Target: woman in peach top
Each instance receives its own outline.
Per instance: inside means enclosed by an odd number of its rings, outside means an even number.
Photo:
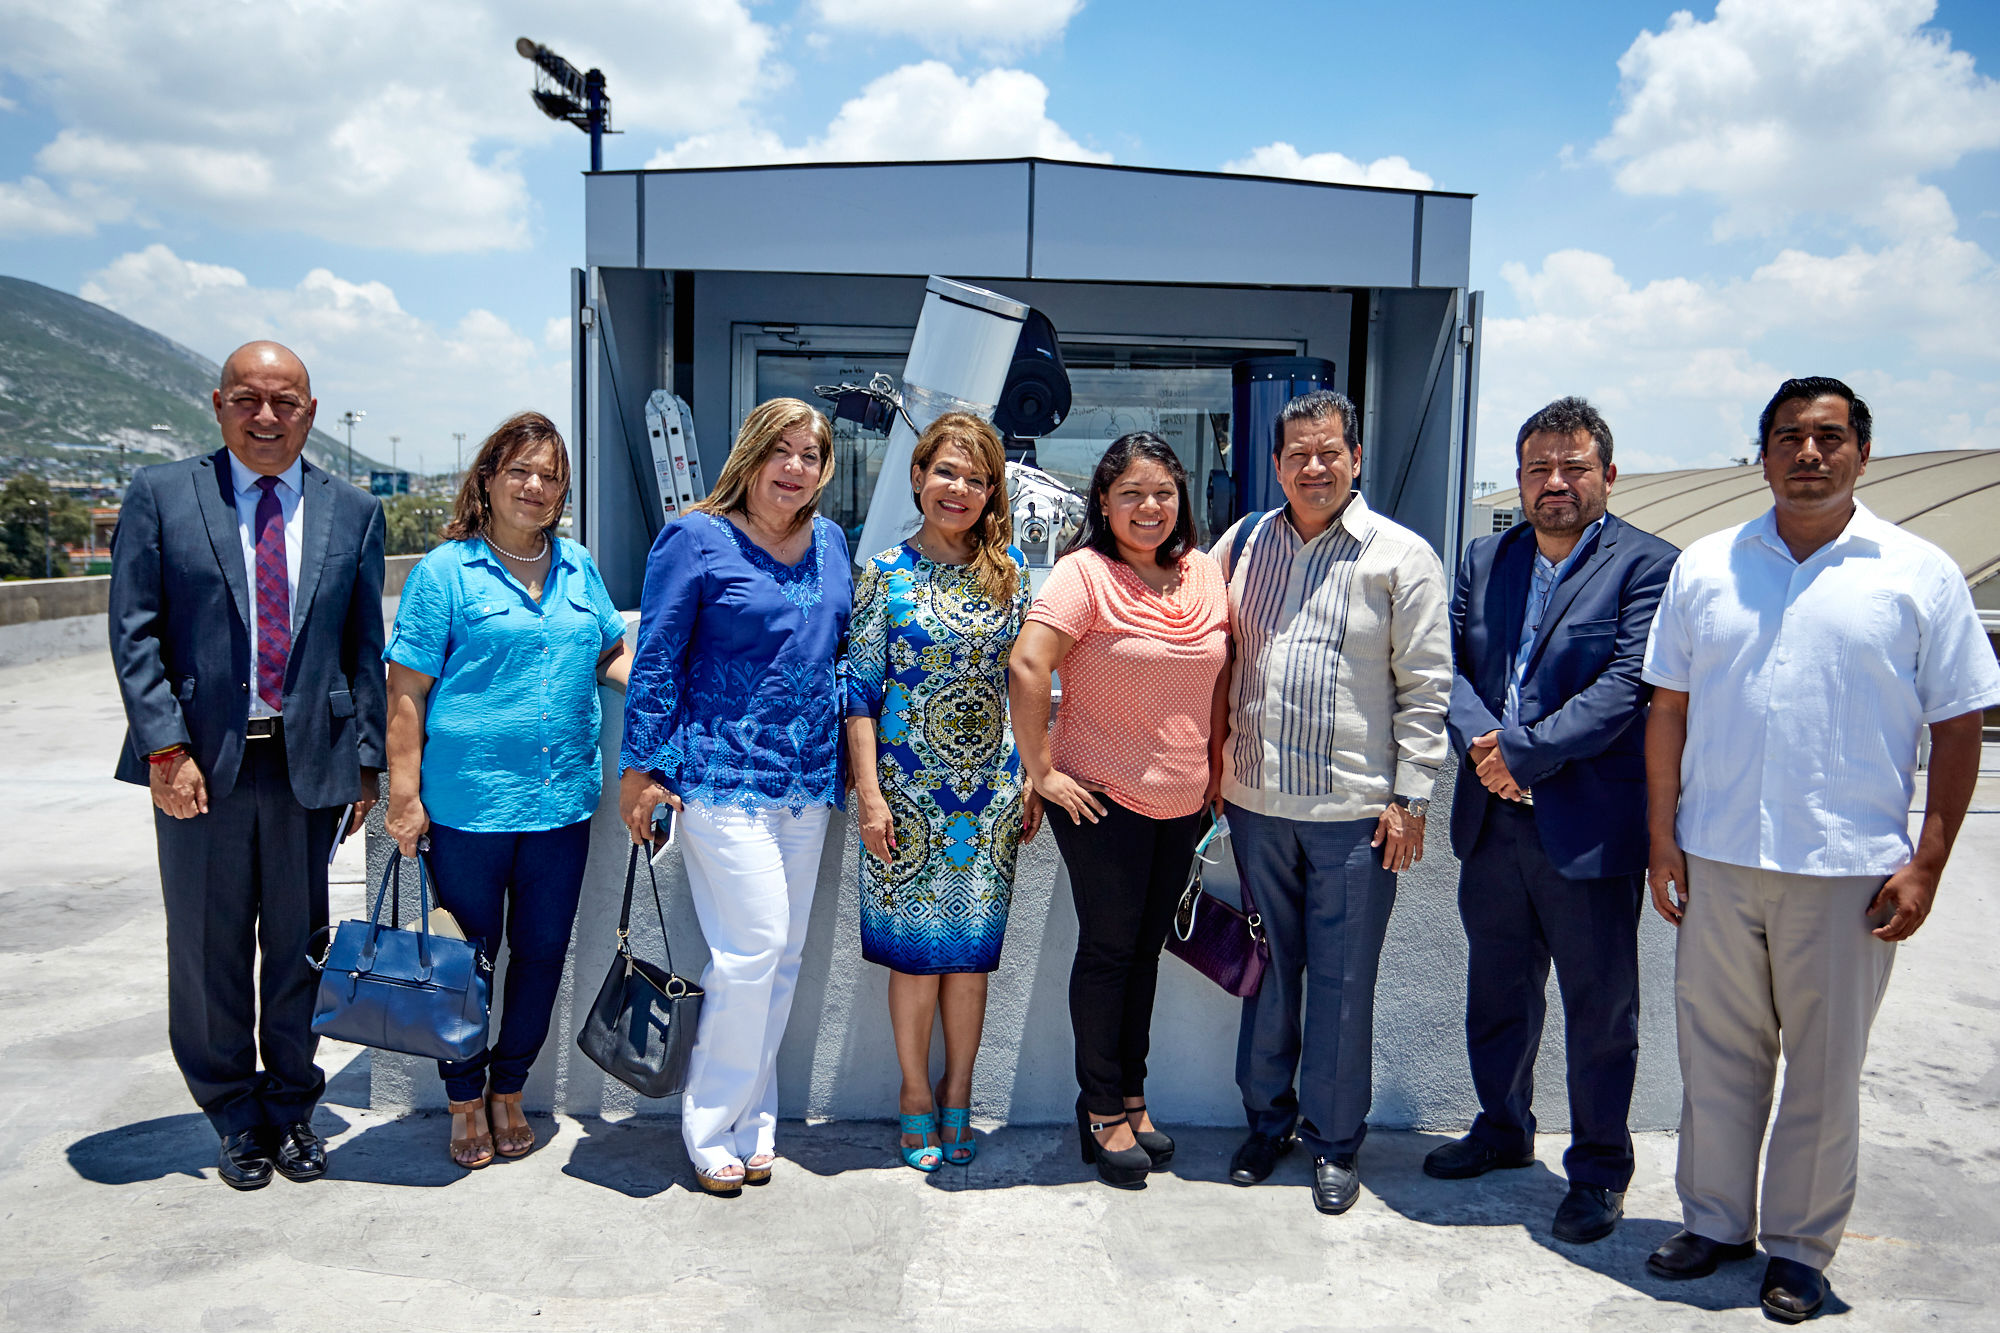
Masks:
[[[1173,1156],[1173,1140],[1153,1127],[1145,1106],[1144,1081],[1159,956],[1193,856],[1202,810],[1216,800],[1220,780],[1219,711],[1226,708],[1227,603],[1224,581],[1215,562],[1195,545],[1185,469],[1165,440],[1139,431],[1114,441],[1094,471],[1085,522],[1030,609],[1009,661],[1012,721],[1024,769],[1051,812],[1048,821],[1068,870],[1080,928],[1069,993],[1080,1094],[1077,1107],[1082,1156],[1108,1184],[1134,1189]],[[1055,729],[1049,730],[1051,676],[1059,667],[1064,689]]]

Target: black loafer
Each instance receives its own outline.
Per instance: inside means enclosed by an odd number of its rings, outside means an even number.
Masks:
[[[1232,1159],[1229,1175],[1231,1181],[1241,1185],[1253,1185],[1261,1183],[1271,1175],[1279,1159],[1290,1152],[1296,1141],[1289,1135],[1279,1138],[1259,1132],[1253,1132],[1238,1149]]]
[[[1760,1287],[1760,1302],[1767,1316],[1775,1321],[1790,1324],[1802,1323],[1818,1314],[1827,1294],[1827,1283],[1821,1271],[1794,1260],[1771,1257]]]
[[[1423,1170],[1427,1175],[1441,1179],[1464,1179],[1477,1177],[1495,1169],[1518,1169],[1534,1165],[1536,1160],[1532,1154],[1516,1157],[1505,1156],[1481,1141],[1468,1136],[1434,1148],[1424,1159]]]
[[[276,1132],[276,1145],[273,1154],[273,1163],[277,1172],[292,1181],[305,1182],[320,1179],[326,1173],[326,1160],[323,1141],[305,1121],[294,1121],[281,1126]]]
[[[1603,1239],[1615,1230],[1623,1214],[1623,1193],[1596,1186],[1572,1184],[1554,1217],[1552,1232],[1555,1239],[1572,1244],[1587,1244]]]
[[[1324,1214],[1339,1215],[1350,1209],[1359,1197],[1359,1179],[1356,1159],[1352,1154],[1338,1157],[1315,1157],[1312,1196],[1315,1208]]]
[[[274,1170],[267,1129],[259,1126],[222,1137],[218,1162],[218,1172],[223,1182],[235,1190],[246,1191],[262,1188],[270,1182]]]
[[[1724,1243],[1684,1230],[1667,1239],[1646,1261],[1646,1269],[1654,1276],[1671,1280],[1685,1280],[1706,1277],[1714,1272],[1719,1263],[1751,1258],[1755,1252],[1755,1242]]]

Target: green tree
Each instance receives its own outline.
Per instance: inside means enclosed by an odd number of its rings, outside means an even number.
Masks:
[[[442,529],[451,516],[451,496],[409,494],[388,497],[382,500],[385,520],[385,555],[424,554],[442,542]]]
[[[33,578],[68,575],[69,565],[63,546],[87,542],[91,529],[88,509],[71,496],[55,494],[41,476],[20,472],[0,487],[0,577]]]

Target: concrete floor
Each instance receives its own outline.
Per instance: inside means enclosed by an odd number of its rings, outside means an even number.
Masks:
[[[214,1180],[215,1137],[190,1103],[166,1049],[161,917],[147,798],[107,778],[122,724],[106,656],[99,654],[0,670],[0,727],[16,760],[0,779],[11,830],[0,877],[0,1328],[33,1330],[776,1328],[1325,1329],[1663,1330],[1757,1328],[1757,1261],[1686,1286],[1646,1278],[1640,1262],[1675,1226],[1672,1135],[1644,1135],[1626,1225],[1600,1245],[1570,1248],[1551,1241],[1546,1224],[1562,1193],[1559,1138],[1543,1138],[1538,1168],[1464,1184],[1428,1180],[1419,1165],[1438,1135],[1377,1134],[1363,1153],[1364,1198],[1345,1218],[1323,1219],[1309,1208],[1306,1162],[1290,1158],[1267,1187],[1243,1191],[1225,1181],[1234,1132],[1188,1131],[1175,1167],[1140,1193],[1111,1192],[1088,1178],[1071,1141],[1048,1129],[991,1128],[975,1166],[925,1177],[897,1165],[885,1124],[786,1125],[777,1180],[731,1201],[695,1193],[671,1122],[537,1119],[548,1144],[530,1158],[466,1176],[446,1161],[444,1118],[367,1113],[366,1051],[323,1047],[333,1085],[317,1123],[332,1142],[330,1179],[238,1196]],[[1990,956],[2000,922],[2000,773],[1982,790],[1932,922],[1903,953],[1876,1034],[1865,1087],[1860,1200],[1833,1272],[1832,1326],[1860,1330],[1993,1329],[2000,1246],[2000,988]],[[349,854],[336,869],[336,917],[360,902],[359,859]]]

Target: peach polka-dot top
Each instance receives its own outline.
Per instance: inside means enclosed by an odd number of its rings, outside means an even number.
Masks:
[[[1211,708],[1216,679],[1227,663],[1227,586],[1213,558],[1196,548],[1182,558],[1179,585],[1167,596],[1155,592],[1125,563],[1088,547],[1060,559],[1026,616],[1076,640],[1058,668],[1062,694],[1050,743],[1055,768],[1084,783],[1099,787],[1122,806],[1152,818],[1175,818],[1199,811],[1207,788]]]

